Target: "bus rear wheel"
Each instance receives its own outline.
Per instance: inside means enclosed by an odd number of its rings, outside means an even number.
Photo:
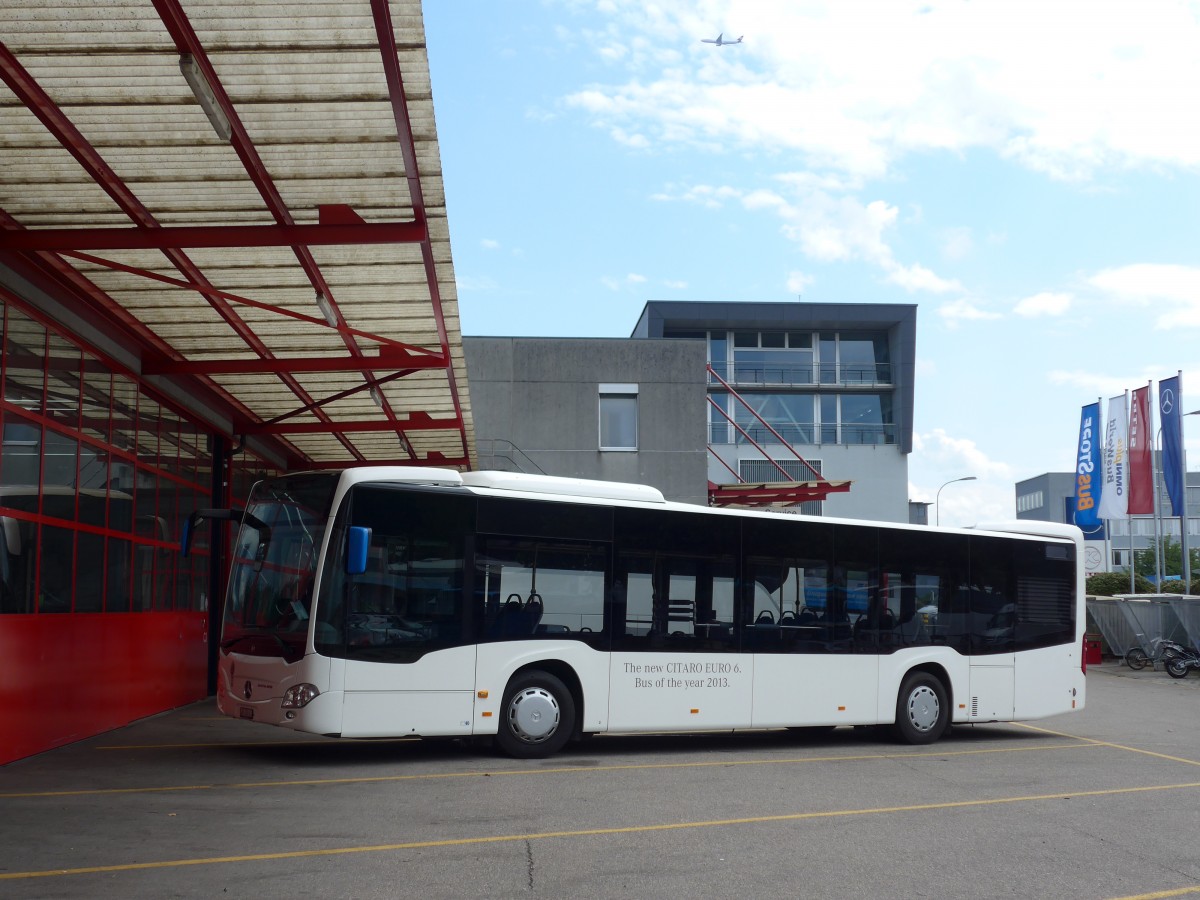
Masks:
[[[950,710],[945,688],[939,679],[927,672],[912,672],[904,679],[898,695],[894,733],[900,741],[911,744],[929,744],[935,742],[944,732],[949,722]]]
[[[539,670],[532,670],[520,674],[511,681],[505,692],[496,743],[503,752],[515,758],[530,759],[549,757],[564,747],[574,731],[575,707],[573,697],[562,681],[550,673]]]

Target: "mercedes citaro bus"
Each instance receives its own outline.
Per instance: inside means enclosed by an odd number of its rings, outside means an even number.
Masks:
[[[488,737],[513,757],[543,757],[574,739],[598,733],[889,726],[902,742],[933,743],[952,724],[1036,719],[1083,708],[1085,695],[1082,535],[1076,527],[1027,521],[969,529],[937,528],[712,508],[669,502],[651,487],[501,472],[461,473],[433,468],[364,467],[335,472],[289,474],[257,483],[244,510],[203,510],[195,518],[231,518],[239,523],[220,635],[218,705],[224,715],[323,735],[353,737],[441,736]]]

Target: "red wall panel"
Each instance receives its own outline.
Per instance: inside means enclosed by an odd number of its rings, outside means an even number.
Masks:
[[[206,694],[207,612],[155,612],[122,614],[52,614],[0,616],[0,657],[3,667],[0,682],[0,765],[127,724],[137,719],[202,699]]]

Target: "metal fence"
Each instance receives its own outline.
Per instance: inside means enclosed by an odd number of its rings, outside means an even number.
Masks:
[[[1087,601],[1087,609],[1090,617],[1100,631],[1111,653],[1119,657],[1125,657],[1130,649],[1139,645],[1134,632],[1115,597],[1089,597]]]
[[[1179,595],[1169,597],[1168,602],[1187,635],[1188,641],[1179,641],[1191,647],[1200,649],[1200,597]]]
[[[1114,655],[1125,657],[1132,648],[1139,647],[1151,659],[1155,659],[1158,642],[1164,639],[1187,645],[1196,645],[1195,637],[1200,637],[1200,598],[1186,598],[1175,595],[1119,595],[1115,597],[1089,597],[1087,602],[1088,612]]]

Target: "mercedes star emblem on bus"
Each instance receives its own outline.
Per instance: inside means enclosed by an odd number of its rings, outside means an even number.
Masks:
[[[244,699],[248,700],[251,698],[252,692],[252,682],[249,680],[247,680],[244,685],[243,690]]]

